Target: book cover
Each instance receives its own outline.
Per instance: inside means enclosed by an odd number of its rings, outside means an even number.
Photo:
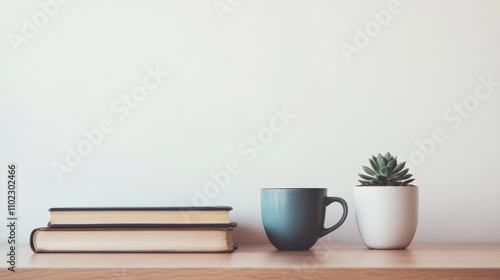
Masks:
[[[229,217],[229,212],[233,208],[228,206],[212,206],[210,207],[91,207],[79,207],[49,208],[50,220],[48,224],[49,228],[98,227],[203,227],[228,227],[232,226]]]
[[[239,246],[233,242],[232,227],[222,228],[218,227],[212,228],[193,228],[188,228],[38,228],[33,230],[30,237],[30,245],[33,252],[38,253],[176,253],[192,253],[199,252],[201,253],[232,252]]]

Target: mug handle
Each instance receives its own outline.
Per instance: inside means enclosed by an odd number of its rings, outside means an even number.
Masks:
[[[340,220],[334,225],[328,228],[324,228],[324,225],[320,236],[321,237],[322,237],[332,232],[342,225],[346,219],[347,218],[348,210],[348,206],[345,200],[339,197],[325,197],[324,200],[324,204],[325,210],[328,205],[329,205],[334,202],[338,202],[342,205],[343,209],[343,214]]]

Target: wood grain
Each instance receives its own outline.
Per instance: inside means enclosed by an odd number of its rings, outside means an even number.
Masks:
[[[500,279],[500,243],[470,243],[468,244],[413,244],[406,250],[369,250],[359,244],[317,244],[310,251],[294,252],[279,252],[269,245],[242,245],[235,253],[217,254],[61,254],[33,254],[27,245],[18,248],[16,273],[8,272],[5,262],[1,262],[0,279],[255,279],[415,279]],[[2,256],[6,251],[6,246],[2,246]]]

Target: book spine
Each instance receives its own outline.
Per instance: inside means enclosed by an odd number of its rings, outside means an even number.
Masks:
[[[238,225],[234,222],[230,223],[214,224],[54,224],[50,222],[47,225],[47,227],[52,229],[61,228],[165,228],[220,228],[235,227]]]
[[[30,235],[30,247],[33,252],[36,253],[38,252],[36,247],[35,244],[35,238],[36,234],[40,229],[41,228],[37,228],[33,230],[32,231]]]
[[[199,250],[195,249],[191,250],[126,250],[128,249],[120,250],[66,250],[62,249],[54,250],[38,250],[33,252],[38,253],[118,253],[123,254],[134,253],[132,254],[139,253],[231,253],[239,247],[237,244],[233,244],[233,245],[225,249],[215,250]]]

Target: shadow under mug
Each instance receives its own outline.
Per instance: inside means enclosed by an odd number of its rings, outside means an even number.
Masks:
[[[342,225],[346,219],[348,212],[348,207],[346,201],[339,197],[327,197],[327,188],[263,188],[261,191],[261,212],[264,228],[267,236],[272,245],[279,250],[308,250],[316,243],[318,239],[332,232]],[[341,219],[334,225],[328,228],[324,227],[326,207],[335,201],[341,204],[343,208],[343,213]]]

